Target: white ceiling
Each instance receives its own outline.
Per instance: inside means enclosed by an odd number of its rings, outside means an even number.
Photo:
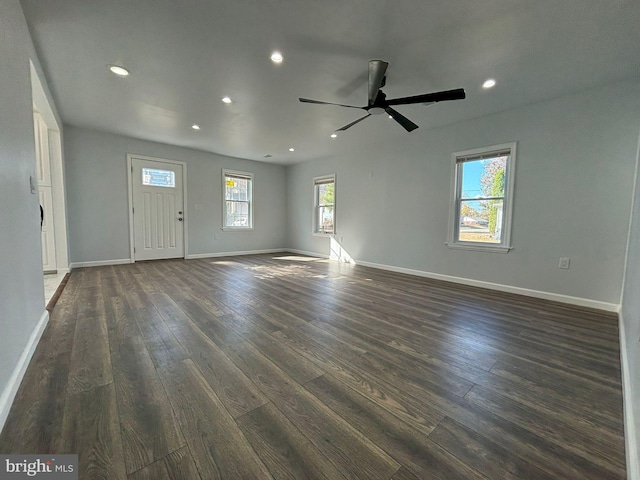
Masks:
[[[516,107],[640,74],[640,0],[179,0],[21,0],[47,78],[64,123],[243,158],[287,164],[334,155],[343,145],[367,142],[401,142],[409,135],[418,136],[427,129]],[[409,134],[386,116],[372,117],[331,139],[331,132],[364,114],[356,109],[298,103],[298,96],[353,105],[367,104],[367,61],[378,58],[390,62],[385,90],[388,99],[464,87],[468,99],[431,105],[400,106],[396,109],[422,127]],[[131,70],[129,78],[118,78],[107,71],[107,64],[120,64]],[[278,66],[269,61],[272,50],[280,50],[286,59]],[[483,91],[480,84],[490,76],[498,80],[495,89]],[[219,101],[226,94],[235,101],[229,106]],[[203,128],[198,133],[190,128],[195,122]]]

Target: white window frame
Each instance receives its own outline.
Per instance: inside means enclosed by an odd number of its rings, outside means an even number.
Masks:
[[[229,231],[254,230],[254,201],[253,197],[254,179],[254,174],[249,172],[240,171],[228,169],[222,169],[222,231]],[[248,196],[249,225],[245,226],[239,226],[227,225],[227,214],[226,183],[227,177],[246,179],[250,181],[250,186]]]
[[[330,237],[336,235],[336,203],[337,194],[336,173],[332,174],[315,177],[313,179],[313,193],[312,228],[312,234],[315,236]],[[333,232],[322,232],[317,229],[319,206],[318,201],[319,197],[318,192],[318,185],[333,183],[334,185],[333,221]]]
[[[516,142],[512,142],[452,153],[452,176],[450,212],[450,221],[447,245],[451,248],[500,253],[507,253],[512,250],[511,239],[516,158]],[[494,157],[498,154],[509,150],[509,159],[507,163],[505,174],[505,190],[503,202],[503,210],[502,239],[501,243],[489,243],[462,241],[458,240],[460,221],[459,214],[460,210],[459,206],[462,194],[462,183],[461,166],[464,162]]]

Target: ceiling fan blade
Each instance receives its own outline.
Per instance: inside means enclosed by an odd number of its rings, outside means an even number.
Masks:
[[[408,97],[398,98],[387,100],[387,105],[400,105],[422,103],[431,103],[443,101],[456,100],[464,99],[466,96],[464,89],[459,89],[438,92]]]
[[[356,124],[360,122],[366,118],[367,118],[372,115],[370,114],[368,114],[364,116],[340,128],[335,131],[344,131]]]
[[[392,116],[394,120],[400,124],[408,133],[420,127],[405,117],[397,111],[390,107],[384,109],[388,114]]]
[[[305,103],[317,104],[328,105],[332,105],[345,107],[350,108],[362,109],[365,107],[361,107],[334,103],[321,101],[303,98],[299,98],[299,101]]]
[[[389,63],[379,60],[371,60],[369,63],[369,71],[368,94],[368,107],[373,105],[384,80],[384,77]]]

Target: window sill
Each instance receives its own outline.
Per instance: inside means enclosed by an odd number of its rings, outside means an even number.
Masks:
[[[477,251],[505,254],[514,248],[512,247],[493,245],[486,245],[470,243],[458,243],[448,242],[444,244],[446,244],[449,248],[454,249]]]
[[[222,227],[221,230],[230,232],[235,231],[250,231],[254,230],[254,227]]]
[[[326,233],[316,232],[312,232],[312,236],[323,237],[334,237],[335,235],[335,233]]]

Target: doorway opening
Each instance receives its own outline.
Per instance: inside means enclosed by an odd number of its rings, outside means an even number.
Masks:
[[[69,272],[69,266],[67,242],[67,230],[64,175],[60,127],[45,93],[42,83],[34,66],[31,61],[31,78],[36,156],[36,168],[39,198],[42,209],[42,253],[45,300],[45,306],[54,294],[65,275]]]

